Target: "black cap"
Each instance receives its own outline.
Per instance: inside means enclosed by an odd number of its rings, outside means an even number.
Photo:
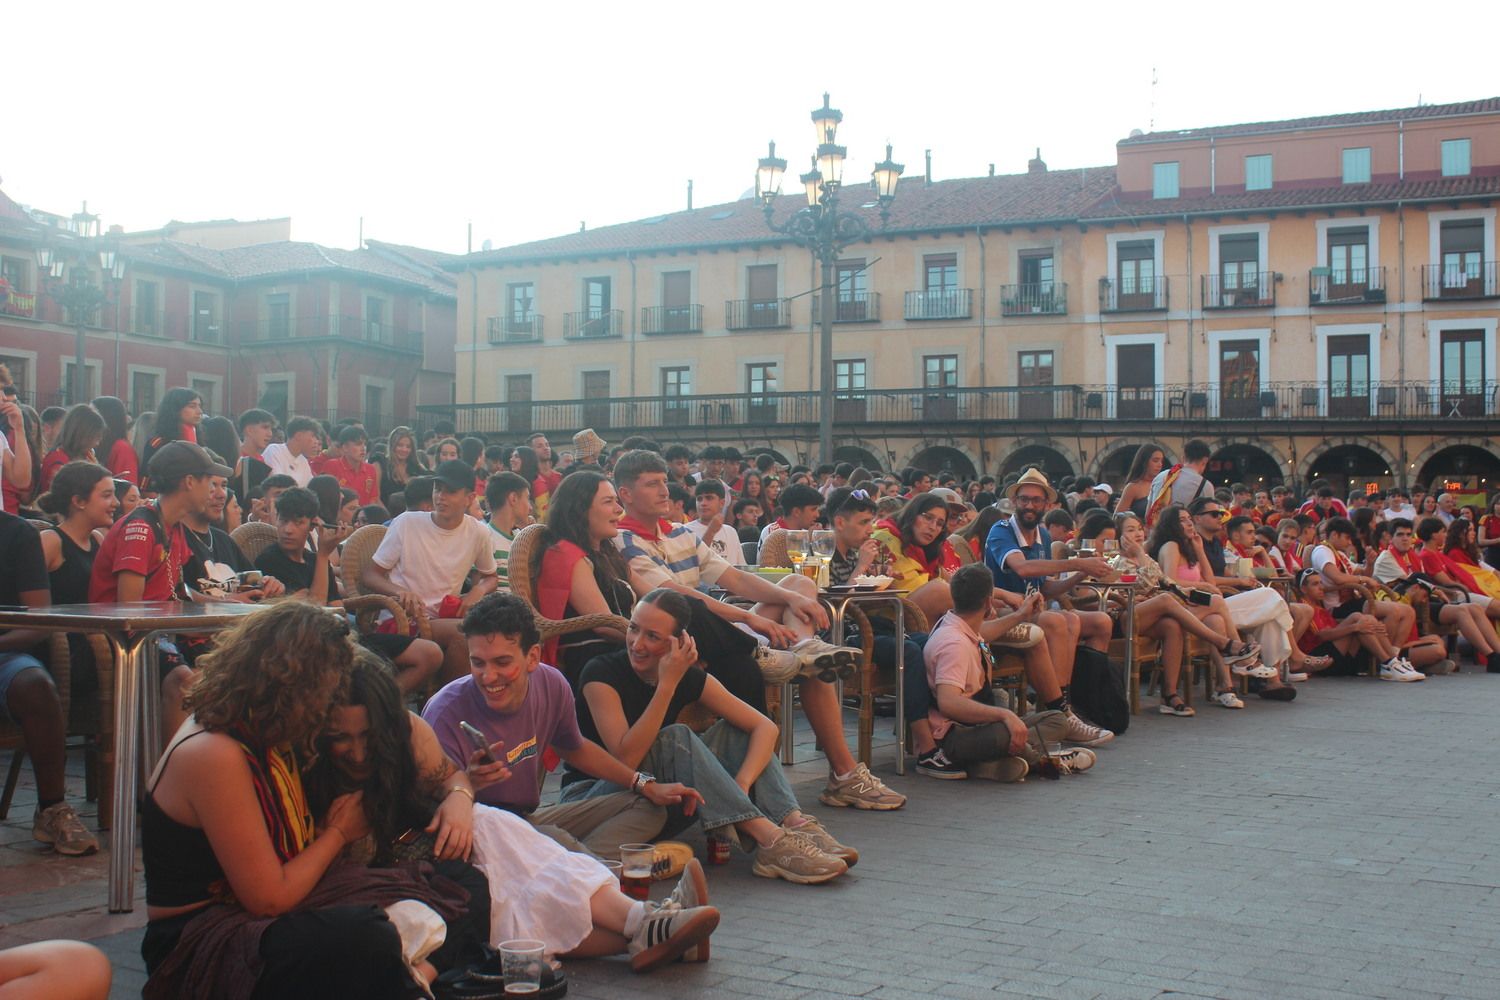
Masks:
[[[474,468],[461,460],[449,460],[440,463],[433,474],[440,484],[448,490],[474,490],[476,486],[476,476]]]
[[[233,476],[233,470],[216,462],[206,450],[197,444],[180,440],[166,443],[154,453],[148,465],[148,473],[150,480],[157,484],[176,483],[186,476],[202,477],[213,476],[228,478]]]

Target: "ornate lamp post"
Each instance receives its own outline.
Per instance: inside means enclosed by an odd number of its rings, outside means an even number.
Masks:
[[[838,206],[846,148],[834,142],[843,113],[829,106],[829,95],[825,93],[823,107],[811,112],[818,143],[810,172],[798,176],[804,187],[808,204],[779,225],[773,221],[774,200],[779,195],[787,161],[776,156],[775,143],[771,141],[768,156],[759,159],[755,192],[762,201],[768,227],[812,252],[821,265],[819,300],[820,346],[819,448],[822,462],[833,462],[834,376],[832,330],[836,293],[834,271],[839,255],[847,246],[871,236],[871,228],[863,216]],[[892,146],[886,145],[886,159],[874,166],[872,182],[879,206],[882,231],[886,226],[903,166],[892,161]]]
[[[90,397],[86,357],[86,328],[103,304],[111,300],[111,293],[94,280],[90,265],[93,254],[84,248],[97,237],[98,217],[85,211],[74,215],[74,231],[81,239],[81,245],[58,248],[41,247],[36,250],[38,273],[45,279],[47,295],[63,307],[75,329],[75,366],[72,383],[67,389],[69,405],[87,401]],[[102,278],[117,286],[124,276],[125,264],[123,257],[113,250],[105,249],[97,253]]]

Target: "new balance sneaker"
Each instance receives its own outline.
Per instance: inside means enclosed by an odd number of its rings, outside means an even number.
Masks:
[[[1425,680],[1425,676],[1416,670],[1405,660],[1399,657],[1395,657],[1380,665],[1378,675],[1380,680],[1402,683],[1419,682]]]
[[[1091,747],[1100,746],[1114,739],[1115,735],[1113,732],[1083,720],[1069,708],[1065,710],[1069,728],[1060,736],[1063,741]]]
[[[1233,690],[1218,691],[1212,696],[1211,701],[1226,709],[1244,709],[1244,703]]]
[[[88,831],[74,809],[64,801],[35,812],[32,831],[34,840],[52,845],[57,853],[70,856],[93,854],[99,850],[97,839]]]
[[[853,771],[843,780],[831,774],[827,785],[819,797],[821,802],[827,805],[880,811],[899,809],[906,803],[906,797],[890,789],[871,773],[864,763],[857,763]]]
[[[689,908],[659,905],[647,902],[645,916],[635,935],[629,940],[628,949],[632,970],[638,973],[651,971],[682,956],[695,946],[701,946],[718,926],[720,914],[716,908],[706,905]]]
[[[754,654],[755,659],[766,684],[779,685],[791,681],[799,675],[801,668],[801,662],[797,655],[787,650],[775,649],[769,646],[758,645]]]
[[[1090,769],[1097,762],[1097,755],[1091,750],[1082,746],[1066,748],[1052,756],[1052,760],[1057,764],[1060,771],[1065,774],[1076,774]]]
[[[942,780],[960,780],[968,777],[968,772],[963,768],[949,759],[942,748],[938,747],[928,753],[917,756],[916,771],[921,774]]]
[[[858,850],[838,842],[818,820],[810,816],[805,816],[806,822],[799,826],[792,828],[808,837],[818,849],[829,855],[840,859],[849,867],[856,865],[859,859]]]
[[[851,677],[862,650],[852,647],[836,646],[812,635],[793,646],[790,651],[796,655],[799,661],[799,671],[802,675],[828,683]]]
[[[683,868],[682,875],[671,894],[661,902],[662,907],[674,907],[686,910],[709,904],[707,880],[701,864],[696,858],[691,858]],[[710,957],[710,941],[705,937],[701,943],[694,945],[682,954],[682,962],[687,963],[707,962]]]
[[[786,830],[772,845],[759,847],[755,853],[752,871],[757,876],[768,878],[780,878],[799,884],[820,884],[846,873],[849,867],[843,860],[821,851],[810,838],[800,831]]]

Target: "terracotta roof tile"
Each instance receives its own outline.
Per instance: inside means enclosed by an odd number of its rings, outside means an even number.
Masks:
[[[387,255],[370,250],[347,250],[325,247],[312,243],[285,241],[218,250],[171,240],[160,241],[126,247],[123,252],[133,259],[191,271],[234,282],[248,281],[303,272],[344,272],[417,286],[435,294],[454,296],[454,282],[446,275],[415,263],[404,263]]]
[[[1388,110],[1366,111],[1273,121],[1237,124],[1148,133],[1120,140],[1118,145],[1123,146],[1157,142],[1168,142],[1213,137],[1222,137],[1346,125],[1353,126],[1451,116],[1500,112],[1500,96],[1485,99],[1444,104],[1435,104]]]
[[[1314,208],[1484,197],[1500,196],[1500,175],[1428,179],[1400,182],[1264,190],[1192,195],[1174,199],[1131,198],[1107,197],[1082,214],[1081,221],[1178,216],[1185,214],[1206,214]]]

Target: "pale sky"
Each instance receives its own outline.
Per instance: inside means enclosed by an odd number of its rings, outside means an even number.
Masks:
[[[838,17],[798,17],[798,6],[701,2],[594,3],[194,2],[95,3],[6,3],[0,75],[9,98],[0,144],[0,185],[22,204],[70,215],[84,200],[108,224],[146,230],[169,221],[292,216],[294,238],[353,248],[362,216],[367,237],[462,253],[471,221],[475,250],[488,238],[496,247],[683,209],[690,177],[697,207],[735,199],[753,184],[754,164],[772,137],[795,174],[814,149],[809,115],[826,89],[845,116],[838,138],[850,148],[846,178],[864,177],[889,140],[911,179],[923,173],[923,149],[932,148],[935,179],[1022,171],[1036,146],[1055,169],[1114,163],[1114,143],[1134,128],[1172,129],[1483,98],[1500,93],[1493,55],[1500,5],[1478,2],[1462,6],[1155,3],[845,3]]]

